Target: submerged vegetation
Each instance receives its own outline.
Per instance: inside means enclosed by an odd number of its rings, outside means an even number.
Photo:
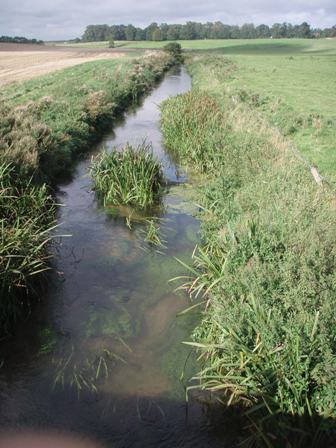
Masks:
[[[201,388],[211,391],[225,406],[232,405],[244,410],[252,436],[250,442],[266,446],[325,446],[333,428],[335,415],[336,367],[334,311],[335,301],[335,201],[333,192],[316,184],[307,168],[292,150],[290,143],[255,110],[255,106],[227,93],[225,82],[234,68],[226,58],[197,55],[188,62],[197,90],[168,100],[162,107],[162,126],[166,145],[187,165],[203,174],[204,180],[199,188],[198,201],[202,207],[201,220],[202,245],[195,250],[184,286],[193,298],[202,298],[206,303],[202,321],[194,332],[192,345],[197,348],[202,369],[195,378]]]
[[[94,188],[105,205],[109,204],[114,205],[132,205],[141,209],[153,206],[159,197],[163,182],[163,176],[161,164],[154,157],[150,146],[143,144],[135,148],[128,144],[120,150],[116,148],[109,153],[105,152],[97,156],[93,161],[91,169],[91,173],[94,181]]]

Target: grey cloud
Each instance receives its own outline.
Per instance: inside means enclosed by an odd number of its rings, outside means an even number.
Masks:
[[[333,26],[336,22],[336,0],[225,0],[212,0],[208,1],[200,0],[150,0],[146,1],[136,0],[98,0],[94,1],[82,0],[18,0],[0,0],[0,34],[12,35],[17,34],[45,39],[65,39],[80,36],[88,24],[103,23],[113,24],[124,23],[132,23],[143,27],[153,21],[173,23],[183,23],[188,20],[199,21],[210,21],[219,20],[231,24],[241,24],[247,22],[272,24],[285,21],[295,23],[307,21],[314,26]]]

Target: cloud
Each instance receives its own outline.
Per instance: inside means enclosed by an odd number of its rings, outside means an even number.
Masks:
[[[183,23],[188,20],[205,22],[219,20],[227,24],[260,23],[271,24],[277,22],[283,22],[300,23],[307,20],[311,25],[324,27],[336,24],[336,0],[225,0],[183,0],[149,0],[145,1],[133,0],[118,1],[114,0],[52,0],[18,0],[14,2],[9,0],[0,0],[0,34],[12,35],[19,34],[29,37],[35,37],[47,40],[72,38],[82,35],[87,24],[105,23],[109,24],[130,23],[140,26],[145,26],[152,22]]]

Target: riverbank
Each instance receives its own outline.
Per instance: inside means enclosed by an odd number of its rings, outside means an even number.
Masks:
[[[57,180],[71,174],[75,161],[110,127],[114,119],[131,104],[135,104],[143,94],[150,90],[174,61],[168,54],[161,53],[144,56],[136,59],[128,58],[112,59],[84,64],[23,83],[10,86],[1,92],[0,121],[0,150],[2,155],[0,203],[1,211],[1,263],[0,278],[1,282],[0,329],[8,331],[20,315],[29,313],[31,303],[39,297],[41,278],[49,268],[48,246],[50,241],[50,230],[54,225],[55,202],[50,193],[50,187],[56,184]]]
[[[256,108],[253,102],[232,93],[227,84],[235,70],[234,63],[223,56],[211,57],[199,53],[187,60],[194,86],[193,92],[168,100],[162,107],[162,128],[166,145],[180,162],[204,176],[196,200],[202,206],[201,220],[202,245],[194,252],[190,278],[184,287],[195,300],[202,298],[206,303],[202,321],[193,334],[192,343],[199,351],[202,369],[196,377],[200,388],[209,390],[226,405],[237,407],[245,413],[250,433],[244,435],[262,446],[325,446],[334,429],[335,361],[333,313],[335,292],[335,239],[333,225],[335,218],[334,193],[326,185],[322,187],[315,182],[310,172],[292,150],[292,142],[281,134]]]

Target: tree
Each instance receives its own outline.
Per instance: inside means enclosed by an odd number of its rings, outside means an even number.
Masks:
[[[271,36],[271,32],[270,27],[264,24],[260,24],[262,25],[257,26],[255,30],[256,34],[256,38],[267,38]]]
[[[155,41],[160,41],[162,40],[162,36],[160,28],[158,28],[154,30],[152,34],[152,40]]]
[[[126,26],[125,32],[125,36],[127,41],[134,41],[135,39],[136,32],[136,28],[132,25],[130,24]]]
[[[169,25],[169,28],[167,34],[167,40],[175,40],[179,39],[179,29],[177,25]]]
[[[251,39],[256,37],[255,29],[254,24],[250,24],[243,24],[240,29],[240,38],[245,39]]]
[[[135,39],[137,41],[145,40],[145,34],[144,30],[143,30],[140,28],[136,28]]]
[[[307,22],[303,22],[298,28],[298,37],[303,38],[310,38],[311,36],[311,31],[310,26]]]

